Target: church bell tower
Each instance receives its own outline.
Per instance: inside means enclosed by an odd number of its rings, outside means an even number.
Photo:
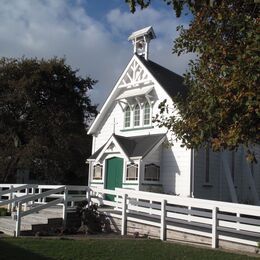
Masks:
[[[147,60],[148,60],[149,50],[149,44],[151,40],[156,38],[154,31],[152,27],[153,26],[150,26],[139,30],[132,33],[128,38],[129,41],[132,41],[134,48],[134,53],[145,58]]]

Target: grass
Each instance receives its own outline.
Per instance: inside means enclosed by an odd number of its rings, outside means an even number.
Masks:
[[[24,259],[28,260],[31,259],[41,260],[54,259],[71,259],[75,260],[80,259],[100,259],[104,260],[109,259],[113,260],[120,259],[120,260],[127,259],[143,260],[147,259],[151,260],[172,259],[211,259],[209,260],[219,259],[223,260],[228,259],[257,259],[242,255],[238,255],[217,250],[197,248],[185,245],[161,242],[160,240],[144,240],[138,239],[134,240],[122,239],[88,239],[82,240],[54,239],[32,238],[0,238],[0,259],[13,259],[17,260]]]

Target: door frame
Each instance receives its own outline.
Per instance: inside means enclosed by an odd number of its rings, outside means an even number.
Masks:
[[[126,158],[120,154],[109,154],[109,156],[108,154],[104,160],[103,166],[104,174],[103,172],[104,176],[103,174],[104,178],[104,182],[103,185],[104,189],[106,189],[107,177],[107,160],[114,158],[114,157],[119,158],[123,160],[122,179],[122,187],[125,179],[125,178]]]

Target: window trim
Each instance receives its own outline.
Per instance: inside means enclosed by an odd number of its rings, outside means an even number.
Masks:
[[[235,181],[235,169],[236,171],[235,160],[236,158],[235,151],[232,151],[231,156],[231,176],[234,184]]]
[[[98,180],[96,181],[101,180],[103,179],[103,165],[99,163],[98,163],[94,165],[93,168],[93,174],[92,179],[94,180]],[[99,167],[101,170],[101,177],[99,178],[95,177],[95,171],[96,167]]]
[[[152,110],[151,105],[148,101],[144,104],[143,109],[143,126],[147,126],[151,125],[151,108]],[[149,122],[146,124],[145,122],[147,118],[146,117],[146,108],[149,108]]]
[[[124,128],[130,128],[131,126],[131,109],[130,105],[127,105],[124,110]],[[129,125],[126,126],[126,119],[129,119]],[[129,111],[129,116],[126,116],[126,112],[127,114]]]
[[[133,126],[136,127],[140,127],[141,123],[141,108],[139,104],[138,103],[134,106],[133,115]],[[134,124],[136,123],[136,115],[138,118],[138,124]],[[136,114],[136,110],[137,111],[139,112],[137,116]],[[139,109],[136,109],[137,108]]]
[[[209,184],[210,182],[210,151],[208,146],[207,145],[205,152],[205,184]]]
[[[123,109],[123,130],[120,131],[134,130],[153,127],[152,122],[152,104],[147,101],[143,104],[139,104],[141,103],[137,102],[131,105],[127,103],[126,105]]]
[[[129,163],[131,164],[127,164],[126,171],[126,181],[138,181],[139,173],[139,169],[138,164],[134,163]],[[128,175],[128,169],[131,167],[135,167],[136,171],[135,174],[135,178],[133,179],[134,178],[129,178]]]
[[[150,182],[152,183],[156,182],[160,182],[160,176],[161,178],[160,174],[161,176],[161,170],[159,165],[152,163],[148,163],[150,164],[146,164],[144,168],[144,181],[146,182]],[[146,176],[146,171],[149,166],[151,166],[156,167],[159,172],[157,172],[158,178],[156,179],[150,179],[152,178],[147,179]]]

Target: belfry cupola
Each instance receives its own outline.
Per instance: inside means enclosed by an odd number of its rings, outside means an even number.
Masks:
[[[153,26],[149,26],[139,30],[132,33],[128,38],[129,41],[132,41],[134,48],[134,53],[140,56],[142,56],[147,60],[148,60],[149,50],[149,44],[151,40],[156,38],[154,31],[152,27]]]

